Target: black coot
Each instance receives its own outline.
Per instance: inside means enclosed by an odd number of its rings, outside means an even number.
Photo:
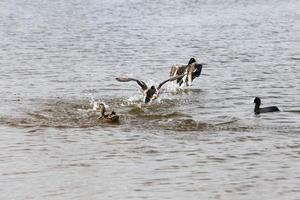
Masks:
[[[271,112],[276,112],[281,110],[277,109],[279,108],[275,106],[260,108],[261,101],[260,98],[256,97],[254,100],[255,105],[254,112],[256,114]]]

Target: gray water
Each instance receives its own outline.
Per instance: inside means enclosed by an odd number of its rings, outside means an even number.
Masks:
[[[300,2],[296,0],[278,1],[251,1],[183,0],[173,1],[123,0],[27,1],[5,0],[0,2],[0,150],[0,199],[167,199],[300,199]],[[187,63],[192,56],[199,62],[206,63],[199,78],[194,80],[192,87],[177,88],[171,84],[165,85],[158,100],[149,105],[142,104],[138,85],[134,82],[122,83],[116,81],[115,77],[124,75],[141,79],[150,84],[156,84],[168,78],[170,67],[177,63]],[[95,112],[91,110],[93,101],[103,101],[120,116],[120,124],[100,123]],[[263,106],[276,105],[282,112],[254,115],[252,102],[255,96],[261,97]]]

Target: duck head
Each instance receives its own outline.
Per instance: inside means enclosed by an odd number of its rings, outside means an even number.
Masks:
[[[105,114],[105,110],[106,112],[105,108],[105,104],[103,103],[99,103],[99,105],[97,109],[97,111],[99,111],[101,115],[102,118]]]
[[[190,58],[189,63],[188,61],[188,65],[189,65],[196,62],[195,58]]]

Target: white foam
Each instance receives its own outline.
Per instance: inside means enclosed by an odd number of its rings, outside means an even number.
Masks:
[[[99,108],[100,104],[103,104],[105,108],[106,109],[110,108],[109,107],[106,103],[100,100],[96,100],[92,97],[91,96],[90,104],[92,107],[92,109],[93,111],[97,111]]]
[[[95,112],[99,107],[99,106],[98,102],[93,102],[93,108],[92,108]]]

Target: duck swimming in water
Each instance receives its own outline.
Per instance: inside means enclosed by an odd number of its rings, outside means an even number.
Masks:
[[[279,108],[275,106],[260,108],[261,101],[260,98],[256,97],[255,96],[254,102],[255,104],[254,113],[257,114],[271,112],[277,112],[281,110],[277,109]]]
[[[119,77],[115,79],[121,82],[126,82],[133,81],[137,82],[137,83],[141,88],[143,92],[144,96],[144,103],[146,103],[146,104],[158,98],[159,92],[159,91],[164,84],[170,81],[174,81],[175,80],[180,79],[185,76],[185,74],[181,74],[181,75],[173,77],[164,81],[157,86],[157,87],[153,85],[150,87],[148,87],[146,83],[142,81],[137,79],[124,77]]]
[[[179,78],[176,82],[180,87],[184,82],[186,85],[187,86],[191,86],[192,82],[195,78],[200,76],[202,69],[203,64],[200,64],[196,62],[195,58],[190,58],[188,65],[182,65],[176,64],[171,67],[170,73],[170,77],[174,77],[182,74],[186,74],[185,76],[180,79]]]
[[[105,108],[105,104],[103,103],[99,103],[96,107],[95,105],[93,109],[95,109],[95,110],[100,112],[100,116],[98,118],[99,121],[107,123],[119,123],[119,116],[113,111],[109,114],[105,114],[106,110]]]

